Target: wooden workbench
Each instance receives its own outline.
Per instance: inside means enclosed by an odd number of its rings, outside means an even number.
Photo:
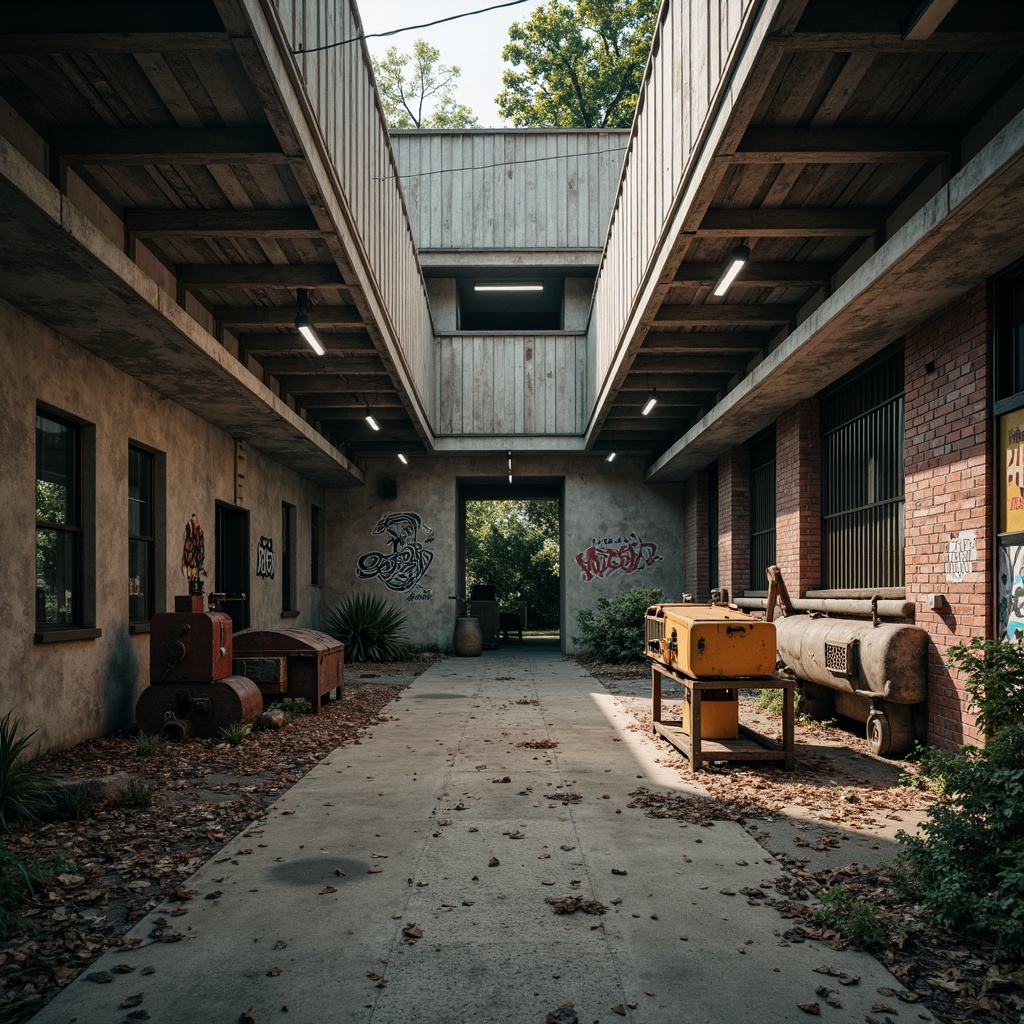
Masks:
[[[795,759],[794,697],[796,680],[782,677],[694,679],[673,670],[658,662],[652,661],[652,701],[653,733],[661,736],[689,758],[691,775],[709,761],[782,761],[787,770],[793,770]],[[782,689],[784,694],[783,705],[783,743],[781,747],[770,739],[740,724],[738,739],[713,740],[701,738],[701,707],[704,690],[741,689]],[[691,698],[691,733],[684,732],[681,720],[678,724],[662,722],[662,676],[686,688]]]

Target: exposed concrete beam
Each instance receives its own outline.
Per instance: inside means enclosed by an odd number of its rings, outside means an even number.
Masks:
[[[907,162],[931,158],[940,158],[955,150],[957,135],[955,129],[865,128],[776,128],[753,127],[747,129],[730,161],[738,164],[813,163],[874,163]]]
[[[255,238],[266,237],[279,239],[326,238],[332,233],[321,228],[309,210],[191,210],[128,210],[125,215],[126,232],[139,237]]]
[[[717,355],[711,354],[691,355],[677,351],[670,363],[663,354],[646,352],[642,348],[637,354],[631,367],[630,373],[656,374],[668,368],[693,373],[723,373],[731,375],[742,372],[745,368],[748,360],[742,356],[725,354]]]
[[[796,312],[795,307],[787,305],[691,305],[665,304],[657,311],[654,324],[668,326],[757,325],[784,325],[790,323]]]
[[[799,263],[761,262],[751,258],[734,282],[733,287],[779,287],[816,286],[829,281],[833,267],[827,263]],[[715,284],[723,273],[722,263],[684,263],[680,265],[669,287]]]
[[[264,371],[278,377],[296,374],[335,375],[353,376],[364,375],[380,375],[385,373],[383,365],[378,358],[351,358],[329,354],[318,356],[310,352],[310,355],[266,356],[262,361]]]
[[[251,334],[239,333],[237,337],[240,357],[275,355],[292,355],[309,351],[309,344],[298,333],[280,334]],[[376,353],[373,342],[365,332],[361,335],[357,332],[349,333],[336,333],[329,331],[318,332],[328,354],[351,354],[355,355]]]
[[[284,153],[274,132],[266,128],[167,129],[131,128],[127,129],[52,129],[49,135],[51,159],[59,158],[70,164],[117,165],[160,164],[220,164],[287,163],[290,158]]]
[[[322,376],[298,373],[274,375],[283,391],[308,396],[320,393],[330,394],[337,391],[351,391],[363,392],[372,396],[377,389],[385,393],[393,389],[389,376],[382,370],[376,373],[354,374],[337,374]]]
[[[846,53],[866,52],[885,53],[1024,53],[1024,32],[1016,30],[1003,32],[995,31],[937,32],[927,40],[904,40],[899,29],[893,32],[818,32],[808,31],[790,35],[772,35],[769,40],[791,52],[823,52]],[[1013,5],[1005,1],[1003,6],[1008,8]]]
[[[313,288],[325,286],[345,287],[345,283],[340,270],[333,264],[245,265],[223,265],[189,264],[176,267],[176,275],[179,285],[188,289],[235,287],[244,288]]]
[[[442,276],[441,272],[449,269],[462,271],[467,269],[520,267],[573,268],[595,270],[601,260],[602,250],[590,248],[564,249],[535,248],[531,249],[479,249],[475,250],[431,249],[422,249],[417,252],[426,276]]]
[[[731,238],[738,236],[752,236],[786,238],[821,237],[867,237],[873,235],[884,223],[885,213],[882,209],[868,208],[785,209],[774,208],[770,209],[710,209],[704,214],[698,232],[701,236]]]
[[[245,308],[229,306],[216,306],[213,311],[214,318],[221,327],[236,328],[277,326],[288,327],[294,324],[296,314],[294,307],[257,307]],[[314,306],[310,308],[309,316],[315,326],[333,326],[349,324],[363,324],[356,306]]]
[[[722,334],[712,331],[692,331],[681,333],[669,333],[658,330],[650,330],[637,354],[670,353],[674,354],[687,353],[743,352],[752,353],[763,351],[772,339],[770,334],[755,332],[728,334]]]
[[[650,373],[644,380],[627,377],[622,386],[617,390],[619,394],[629,393],[646,394],[654,387],[661,393],[681,392],[697,394],[708,394],[717,392],[729,379],[727,374]],[[637,399],[638,405],[643,403]]]
[[[0,55],[43,55],[91,52],[125,54],[142,53],[227,52],[232,50],[231,40],[224,31],[179,31],[122,32],[112,31],[83,31],[78,33],[68,30],[9,33],[5,31],[0,37]],[[78,7],[93,6],[79,2]],[[61,21],[54,21],[54,25],[62,25]]]

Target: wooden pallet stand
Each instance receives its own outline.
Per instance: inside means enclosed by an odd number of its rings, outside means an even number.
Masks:
[[[668,741],[689,759],[691,776],[706,763],[717,761],[782,761],[786,770],[793,770],[795,761],[794,693],[797,680],[780,677],[693,679],[656,662],[652,661],[652,732]],[[740,724],[738,739],[714,740],[701,738],[701,705],[705,690],[740,689],[783,689],[783,743],[781,747],[772,740]],[[683,687],[689,692],[691,700],[691,732],[684,731],[681,723],[662,722],[662,677]]]

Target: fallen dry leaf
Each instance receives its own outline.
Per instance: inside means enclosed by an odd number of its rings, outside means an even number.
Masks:
[[[326,885],[317,893],[321,895],[334,893],[338,891],[336,886],[330,885]]]
[[[134,995],[126,997],[119,1005],[119,1009],[129,1009],[137,1007],[144,1001],[144,993],[139,993]]]
[[[488,866],[491,867],[495,867],[500,865],[499,859],[493,856],[489,859]]]
[[[620,1003],[611,1006],[612,1011],[621,1016],[626,1016],[627,1012],[626,1008],[624,1004]]]
[[[801,1010],[809,1014],[816,1015],[820,1015],[821,1011],[820,1005],[816,1002],[812,1002],[808,1003],[797,1004]]]
[[[282,969],[278,967],[273,967],[266,972],[266,976],[271,977],[277,977],[281,975]]]

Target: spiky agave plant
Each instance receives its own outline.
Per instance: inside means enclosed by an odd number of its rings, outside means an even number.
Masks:
[[[325,631],[345,644],[345,662],[384,662],[401,660],[407,656],[409,648],[404,633],[407,615],[377,595],[356,594],[346,597],[328,612],[325,623]]]
[[[30,742],[35,733],[19,734],[19,720],[11,718],[14,712],[10,711],[0,719],[0,830],[7,831],[12,820],[16,818],[35,819],[49,811],[54,806],[53,785],[53,774],[39,770],[36,766],[36,758],[29,753]]]

